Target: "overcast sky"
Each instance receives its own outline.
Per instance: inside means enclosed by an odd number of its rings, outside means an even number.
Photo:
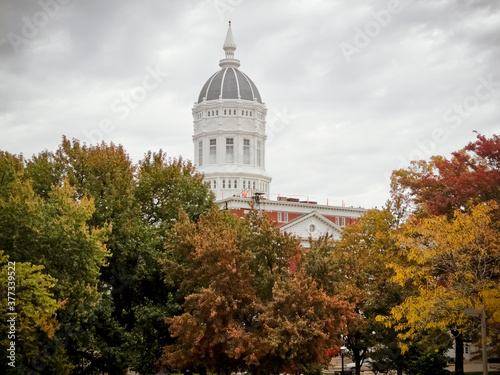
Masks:
[[[225,56],[222,47],[230,19],[237,48],[235,55],[241,62],[241,68],[256,84],[268,109],[267,171],[273,178],[271,194],[308,197],[321,203],[353,205],[368,208],[383,205],[388,197],[390,171],[408,166],[410,160],[426,158],[436,154],[447,156],[475,139],[474,130],[488,136],[500,133],[500,0],[365,1],[345,0],[210,0],[93,1],[85,0],[0,0],[0,149],[28,157],[45,149],[56,150],[63,135],[93,144],[102,140],[122,144],[136,163],[149,150],[163,149],[172,157],[193,158],[191,109],[205,81],[219,69],[218,61]]]

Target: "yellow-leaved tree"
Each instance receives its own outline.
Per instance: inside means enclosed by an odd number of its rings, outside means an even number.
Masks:
[[[424,330],[435,328],[447,330],[452,327],[464,328],[471,319],[463,312],[469,308],[480,310],[484,307],[489,325],[498,324],[500,316],[500,234],[498,222],[493,219],[498,209],[497,202],[492,201],[475,205],[468,213],[456,210],[451,220],[444,216],[437,216],[429,218],[412,218],[403,227],[398,239],[404,250],[403,262],[390,264],[396,273],[394,280],[403,285],[411,283],[418,288],[418,293],[392,309],[390,317],[382,318],[389,325],[393,325],[399,334],[403,351],[408,349],[408,345]]]

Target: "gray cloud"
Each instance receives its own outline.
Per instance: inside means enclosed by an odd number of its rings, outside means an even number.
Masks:
[[[365,31],[388,7],[389,1],[240,0],[111,1],[46,0],[34,1],[3,0],[0,7],[0,149],[28,155],[57,147],[63,134],[88,142],[100,139],[123,144],[134,159],[139,160],[147,150],[163,148],[171,156],[193,157],[191,108],[207,78],[217,70],[228,20],[232,20],[241,68],[257,85],[271,115],[285,111],[292,115],[283,130],[270,134],[267,150],[267,169],[273,177],[272,193],[328,198],[330,203],[345,201],[347,205],[382,206],[388,197],[387,177],[393,169],[404,167],[410,159],[450,153],[474,139],[473,129],[488,135],[499,132],[499,90],[462,116],[458,125],[443,116],[475,95],[476,87],[490,76],[500,82],[500,3],[493,0],[403,1],[402,11],[392,17],[348,62],[340,46],[344,42],[353,45],[357,30]],[[151,69],[161,71],[157,86],[124,110],[124,100],[140,87]],[[41,4],[52,5],[52,14],[45,21],[39,12],[47,12]],[[110,121],[112,129],[106,132],[99,128],[103,121]],[[213,4],[226,4],[222,15]],[[25,22],[41,24],[30,31]]]

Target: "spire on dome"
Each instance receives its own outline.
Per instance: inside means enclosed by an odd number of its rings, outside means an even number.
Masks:
[[[223,68],[229,67],[238,68],[240,65],[240,61],[234,58],[234,51],[236,50],[236,46],[233,35],[231,27],[231,21],[229,21],[228,32],[227,30],[226,38],[224,43],[223,48],[225,52],[225,59],[220,60],[219,66]]]
[[[233,58],[234,56],[234,51],[236,50],[236,46],[232,32],[231,25],[231,21],[229,21],[229,25],[225,41],[223,48],[225,50],[226,54],[226,58]]]

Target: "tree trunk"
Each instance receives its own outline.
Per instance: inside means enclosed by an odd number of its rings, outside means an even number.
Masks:
[[[458,375],[463,375],[464,373],[464,367],[463,354],[464,352],[463,339],[461,335],[458,331],[459,330],[452,330],[452,334],[454,335],[455,339],[455,374]]]
[[[360,375],[361,371],[361,359],[362,361],[360,350],[356,349],[355,349],[351,352],[353,352],[353,358],[355,365],[355,375]]]

